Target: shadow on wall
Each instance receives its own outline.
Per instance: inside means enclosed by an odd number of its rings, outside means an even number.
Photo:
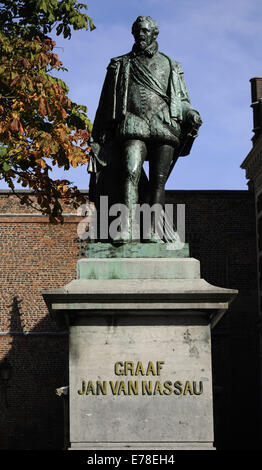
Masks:
[[[1,382],[0,404],[1,408],[0,421],[0,449],[64,449],[64,431],[63,400],[56,395],[56,388],[68,385],[68,336],[66,332],[57,331],[56,326],[47,315],[30,333],[25,332],[22,324],[20,311],[22,300],[15,296],[9,306],[11,319],[9,331],[14,333],[5,334],[0,337],[0,351],[2,356],[11,366],[11,376],[6,388]]]

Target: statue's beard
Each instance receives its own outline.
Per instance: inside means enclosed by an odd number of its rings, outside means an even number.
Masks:
[[[148,43],[144,40],[140,40],[136,43],[137,47],[141,50],[144,50],[146,47],[150,45],[151,44],[146,44]]]

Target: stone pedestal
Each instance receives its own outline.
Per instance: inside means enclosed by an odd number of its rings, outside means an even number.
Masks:
[[[61,326],[69,328],[70,338],[69,356],[70,438],[70,449],[213,449],[213,413],[210,328],[214,326],[228,308],[237,291],[213,286],[201,279],[199,261],[188,257],[182,258],[174,251],[173,256],[161,246],[158,257],[149,257],[151,248],[134,244],[129,252],[127,247],[116,249],[112,258],[105,258],[106,246],[89,248],[91,257],[78,261],[78,278],[60,289],[43,293],[50,312]]]

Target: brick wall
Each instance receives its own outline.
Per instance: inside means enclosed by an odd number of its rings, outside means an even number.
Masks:
[[[67,334],[58,330],[48,314],[41,291],[62,286],[76,277],[76,262],[81,250],[77,236],[77,224],[80,219],[73,215],[65,215],[64,225],[51,225],[46,217],[41,216],[32,208],[21,206],[15,196],[3,190],[0,194],[0,257],[1,261],[0,330],[0,360],[6,356],[12,367],[12,375],[7,392],[7,407],[3,388],[1,393],[0,448],[41,449],[63,449],[64,434],[63,423],[63,401],[55,395],[55,389],[68,384],[67,356],[68,340]],[[186,218],[186,239],[190,244],[191,256],[200,260],[202,277],[212,284],[239,289],[239,295],[226,315],[213,331],[213,361],[215,388],[215,435],[217,448],[249,448],[256,447],[258,432],[258,393],[259,365],[257,315],[257,286],[254,201],[252,193],[247,191],[167,191],[166,203],[185,204]]]
[[[1,265],[0,280],[1,284],[0,305],[0,359],[6,357],[13,368],[12,375],[7,393],[8,407],[4,406],[5,397],[3,391],[0,397],[2,401],[1,408],[5,410],[0,421],[0,448],[63,448],[63,400],[55,395],[55,389],[68,384],[67,356],[68,338],[63,332],[59,332],[49,315],[41,294],[43,290],[62,286],[72,280],[76,275],[76,264],[78,253],[78,244],[76,228],[79,218],[66,215],[64,225],[51,225],[46,217],[41,216],[37,211],[29,207],[21,206],[17,197],[4,192],[0,194],[0,239]]]

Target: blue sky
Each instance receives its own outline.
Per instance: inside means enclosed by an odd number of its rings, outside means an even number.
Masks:
[[[247,189],[245,172],[239,167],[252,146],[251,142],[253,121],[251,108],[250,77],[262,75],[262,52],[261,45],[262,27],[262,15],[261,0],[88,0],[88,13],[98,28],[92,32],[81,31],[73,32],[71,40],[55,39],[59,48],[57,52],[65,67],[69,69],[62,77],[70,87],[70,96],[72,100],[87,106],[90,119],[94,118],[107,66],[111,57],[117,56],[130,51],[133,41],[131,26],[138,15],[149,15],[158,22],[160,31],[158,39],[159,49],[174,59],[182,63],[192,105],[199,110],[203,120],[203,124],[189,156],[178,160],[167,184],[167,189]],[[61,176],[70,179],[81,189],[88,189],[88,175],[84,166],[65,172],[54,172],[55,177]]]

